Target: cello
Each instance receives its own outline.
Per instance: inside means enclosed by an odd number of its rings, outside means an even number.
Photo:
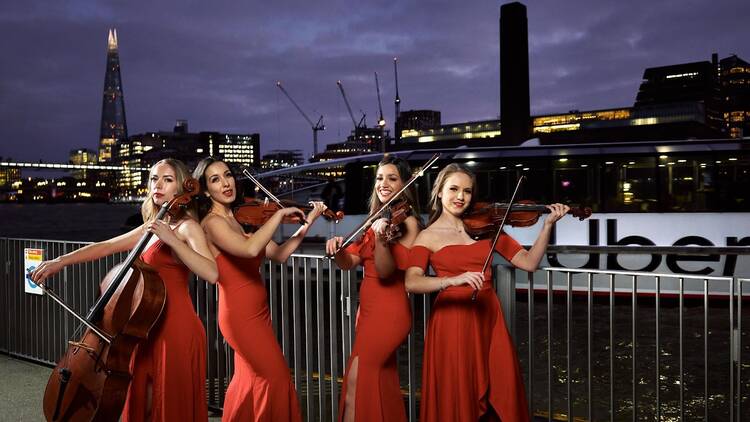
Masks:
[[[45,283],[39,284],[45,293],[78,319],[87,328],[77,341],[69,341],[65,354],[61,357],[49,378],[43,398],[43,411],[47,421],[117,421],[120,417],[131,380],[130,363],[136,346],[147,338],[151,329],[159,319],[166,303],[166,288],[155,269],[139,259],[153,233],[145,232],[124,262],[111,269],[100,283],[101,295],[85,317],[81,316],[72,309]],[[180,218],[193,198],[200,193],[199,182],[194,179],[187,179],[183,184],[184,193],[163,204],[155,219],[162,219],[168,214],[175,219]]]

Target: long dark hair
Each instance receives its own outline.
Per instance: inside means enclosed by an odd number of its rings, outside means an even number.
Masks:
[[[402,183],[404,184],[412,177],[412,170],[408,163],[405,159],[391,155],[386,155],[378,164],[377,169],[387,165],[395,165]],[[417,220],[420,227],[424,226],[420,214],[420,209],[414,184],[401,194],[401,198],[405,198],[411,206],[413,214]],[[370,209],[368,215],[372,215],[383,205],[378,197],[374,185],[369,202]]]
[[[207,183],[205,173],[206,169],[211,165],[215,163],[225,163],[234,177],[235,173],[231,166],[224,161],[216,159],[212,156],[208,156],[199,162],[193,172],[193,177],[198,180],[203,193],[197,198],[195,207],[199,222],[209,213],[213,205],[213,201],[207,192]],[[244,202],[242,184],[235,178],[235,188],[236,196],[235,201],[229,206],[233,208]]]

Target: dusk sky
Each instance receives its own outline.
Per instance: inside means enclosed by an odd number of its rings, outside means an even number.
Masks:
[[[4,0],[0,6],[0,156],[6,159],[66,162],[71,148],[98,148],[108,28],[117,28],[125,104],[129,135],[173,128],[176,119],[188,119],[190,132],[260,133],[262,153],[275,149],[303,149],[307,157],[312,151],[311,128],[274,84],[278,79],[314,121],[322,113],[327,130],[320,133],[320,148],[346,138],[353,126],[335,82],[341,80],[356,116],[365,111],[368,125],[374,126],[378,112],[373,71],[378,73],[385,117],[391,130],[394,119],[394,92],[393,57],[399,57],[399,88],[403,109],[439,109],[444,123],[495,118],[499,115],[499,9],[503,2],[493,1],[249,1],[70,1]],[[632,105],[645,68],[711,59],[713,51],[723,58],[733,53],[750,61],[750,0],[587,0],[583,1],[535,0],[527,2],[532,115]]]

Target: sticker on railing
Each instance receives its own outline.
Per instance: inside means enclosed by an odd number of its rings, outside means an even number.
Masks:
[[[44,249],[28,248],[24,248],[24,272],[23,277],[25,281],[25,292],[28,293],[42,295],[43,291],[40,287],[33,282],[29,276],[32,271],[43,261]]]

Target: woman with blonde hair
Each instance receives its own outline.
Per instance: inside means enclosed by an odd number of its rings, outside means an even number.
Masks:
[[[154,220],[161,205],[183,193],[183,181],[190,176],[187,168],[180,160],[164,159],[152,166],[149,173],[148,194],[142,206],[143,225],[117,237],[88,245],[75,251],[41,263],[31,274],[32,279],[40,283],[69,265],[96,260],[120,252],[132,250],[145,231],[155,234],[140,257],[143,261],[156,269],[166,288],[166,302],[159,320],[152,329],[147,340],[139,344],[131,362],[132,378],[122,416],[124,422],[149,421],[206,421],[208,417],[205,388],[206,360],[206,341],[205,330],[194,309],[188,288],[190,271],[210,283],[215,283],[218,277],[217,265],[209,249],[204,232],[194,218],[188,215],[177,221]]]
[[[476,179],[473,173],[463,166],[453,163],[442,169],[435,180],[430,199],[430,216],[427,228],[420,233],[414,243],[406,272],[406,290],[416,293],[439,292],[432,306],[425,339],[422,386],[421,422],[448,421],[495,421],[512,422],[529,420],[526,397],[515,349],[505,323],[498,298],[492,286],[491,265],[482,273],[484,262],[489,254],[492,240],[474,240],[466,232],[462,218],[473,205],[476,192]],[[552,227],[569,209],[566,205],[552,204],[540,234],[529,251],[525,249],[511,237],[503,232],[494,249],[514,266],[527,271],[536,270],[548,244]],[[428,264],[432,266],[436,276],[425,275]],[[476,291],[476,300],[471,299]]]

